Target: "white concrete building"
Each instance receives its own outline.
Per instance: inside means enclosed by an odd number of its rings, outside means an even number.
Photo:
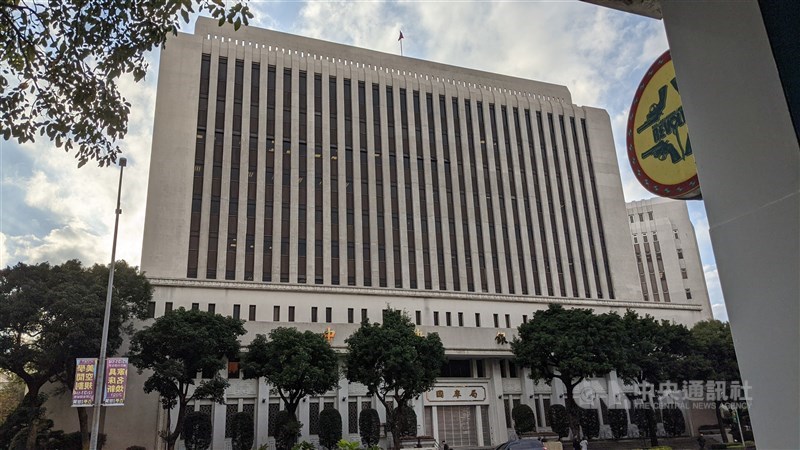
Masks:
[[[643,297],[643,301],[662,302],[676,302],[693,301],[704,307],[703,314],[708,317],[712,316],[709,297],[695,232],[689,217],[686,202],[660,198],[627,202],[627,210]]]
[[[154,317],[174,308],[197,308],[246,319],[243,344],[279,325],[336,333],[332,346],[339,351],[364,316],[378,322],[386,306],[405,310],[423,333],[439,332],[450,361],[436,387],[448,395],[423,395],[415,403],[420,432],[456,447],[490,446],[506,441],[511,426],[507,410],[516,403],[530,404],[542,429],[547,429],[546,407],[561,402],[562,386],[536,385],[511,363],[510,347],[494,341],[499,331],[511,338],[517,326],[549,303],[622,312],[629,308],[688,325],[711,317],[706,293],[689,298],[672,293],[669,301],[643,301],[608,116],[604,110],[574,105],[566,87],[428,62],[249,27],[219,28],[215,20],[199,19],[194,33],[172,37],[161,53],[142,265],[155,287]],[[213,415],[215,449],[229,448],[225,419],[238,410],[253,411],[257,425],[256,445],[274,444],[268,424],[281,405],[263,381],[239,379],[237,362],[230,362],[226,406],[203,401],[195,407]],[[165,417],[154,395],[142,394],[143,375],[130,378],[127,406],[106,412],[111,449],[139,445],[156,448]],[[340,409],[346,438],[358,439],[357,413],[366,406],[382,408],[361,386],[342,380],[335,391],[301,402],[302,439],[315,441],[317,412],[326,406]],[[694,238],[684,227],[681,242]],[[456,397],[456,389],[477,395]]]

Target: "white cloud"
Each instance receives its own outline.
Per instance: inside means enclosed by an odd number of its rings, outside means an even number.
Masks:
[[[2,235],[2,242],[0,242],[0,254],[2,267],[15,264],[19,261],[32,264],[48,261],[54,264],[59,264],[70,259],[78,259],[87,264],[103,261],[110,258],[110,252],[106,256],[96,242],[103,240],[101,236],[79,226],[67,225],[53,230],[48,234],[41,238],[34,235],[8,236]]]
[[[707,264],[703,268],[713,314],[716,319],[724,321],[728,321],[728,317],[720,284],[718,271],[716,265],[712,264]]]
[[[633,177],[624,155],[624,132],[632,93],[646,69],[667,46],[662,23],[579,2],[466,2],[411,2],[393,3],[371,2],[314,2],[301,5],[254,2],[254,25],[287,30],[294,33],[396,54],[400,52],[396,34],[402,29],[405,36],[404,49],[407,56],[565,85],[571,90],[574,103],[607,108],[611,117],[625,196],[629,200],[651,197]],[[33,171],[6,170],[0,179],[0,186],[10,184],[26,187],[24,202],[57,225],[47,233],[11,235],[0,229],[0,264],[49,260],[55,263],[77,257],[88,263],[106,263],[110,256],[118,169],[86,166],[78,171],[73,155],[56,149],[46,141],[23,146],[32,160]],[[140,258],[155,100],[158,52],[149,56],[151,64],[146,80],[138,84],[127,78],[120,80],[120,89],[132,105],[128,135],[122,145],[129,162],[125,172],[117,256],[138,265]],[[714,265],[704,211],[692,213],[704,263]],[[706,276],[711,291],[716,270]],[[0,141],[0,145],[16,145]],[[22,217],[30,222],[38,219]]]
[[[32,159],[33,172],[25,173],[3,174],[1,185],[12,184],[23,187],[25,204],[58,225],[45,235],[23,234],[13,235],[3,234],[2,251],[2,265],[15,264],[19,261],[30,263],[48,261],[57,264],[69,259],[78,258],[88,264],[107,263],[110,259],[116,197],[119,172],[116,167],[102,168],[89,164],[77,170],[74,154],[57,149],[48,140],[41,139],[18,147]],[[120,144],[128,163],[123,184],[122,209],[117,257],[138,264],[140,259],[143,221],[146,195],[157,65],[152,63],[147,80],[137,84],[128,76],[119,82],[121,92],[131,104],[128,136]]]

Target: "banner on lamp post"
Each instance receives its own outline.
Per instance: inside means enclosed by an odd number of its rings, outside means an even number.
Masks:
[[[72,407],[92,407],[94,403],[95,384],[97,364],[97,358],[76,358],[76,363],[75,380],[72,395]]]
[[[108,358],[106,361],[106,381],[103,392],[103,406],[123,406],[125,398],[128,372],[128,358]]]

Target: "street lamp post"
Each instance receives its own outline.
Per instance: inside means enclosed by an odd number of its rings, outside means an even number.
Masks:
[[[120,158],[119,163],[120,170],[114,229],[112,245],[111,261],[110,265],[102,335],[100,354],[98,361],[97,376],[95,379],[95,394],[90,445],[90,450],[97,450],[98,446],[99,428],[100,416],[105,373],[106,357],[111,307],[113,282],[114,278],[116,245],[117,241],[119,218],[122,211],[120,207],[121,192],[123,173],[127,162],[126,158]]]

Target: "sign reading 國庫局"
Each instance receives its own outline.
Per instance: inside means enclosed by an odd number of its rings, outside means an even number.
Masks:
[[[699,199],[701,196],[695,160],[681,101],[679,89],[670,53],[668,50],[656,60],[646,73],[638,88],[631,107],[627,129],[627,147],[630,164],[637,179],[647,190],[659,196],[677,199]]]

